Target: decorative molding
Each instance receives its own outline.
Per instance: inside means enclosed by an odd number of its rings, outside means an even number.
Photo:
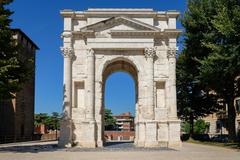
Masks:
[[[148,47],[150,48],[146,48],[145,47],[144,54],[146,58],[154,58],[156,55],[156,47]]]
[[[176,53],[178,49],[174,47],[175,48],[170,48],[169,46],[167,53],[167,57],[170,58],[176,58]]]
[[[61,35],[61,38],[72,38],[73,35],[72,32],[68,31],[64,31]]]
[[[66,58],[72,58],[74,54],[73,52],[73,48],[71,47],[60,47],[60,49],[65,59]]]

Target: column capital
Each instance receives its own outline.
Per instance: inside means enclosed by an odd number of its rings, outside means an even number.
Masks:
[[[64,57],[65,58],[72,58],[74,54],[73,52],[73,48],[71,47],[60,47],[60,51],[61,50]]]
[[[179,48],[174,47],[170,48],[172,47],[169,47],[167,53],[167,57],[170,58],[176,58],[176,53],[178,49]]]
[[[94,56],[94,50],[92,48],[88,48],[90,49],[87,49],[87,56]]]
[[[150,48],[146,48],[145,47],[144,54],[146,58],[154,58],[156,55],[156,47],[148,47]]]

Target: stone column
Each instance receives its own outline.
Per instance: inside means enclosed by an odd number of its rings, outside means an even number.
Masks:
[[[73,51],[72,47],[61,47],[61,49],[64,59],[64,80],[63,78],[64,86],[64,92],[63,111],[63,118],[61,122],[61,129],[60,127],[61,133],[60,138],[59,145],[63,147],[71,147],[72,139],[72,118],[71,120],[72,114],[71,116],[72,108],[72,65]]]
[[[95,121],[95,61],[94,50],[92,49],[88,49],[87,52],[87,80],[86,84],[87,92],[86,96],[87,94],[86,100],[87,98],[87,116],[86,114],[87,119],[91,121]]]
[[[146,112],[144,113],[145,117],[145,142],[144,147],[157,147],[157,127],[156,122],[154,122],[155,117],[154,112],[155,111],[154,106],[154,60],[156,53],[156,48],[154,47],[150,48],[145,48],[145,55],[147,62],[146,71],[147,69],[146,81],[147,89],[146,94],[147,108]]]
[[[168,101],[170,113],[169,114],[169,118],[172,119],[177,119],[177,111],[176,94],[176,48],[174,47],[168,49],[168,54],[167,54],[169,62],[169,78],[168,83],[169,91],[169,97]]]
[[[147,101],[147,108],[148,106],[146,113],[143,114],[145,115],[144,117],[149,120],[153,120],[154,118],[154,58],[156,54],[156,48],[154,47],[150,48],[145,48],[145,52],[144,52],[147,62],[146,71],[147,69],[147,75],[146,79],[147,91],[145,91],[146,97],[145,97]]]
[[[97,137],[96,136],[96,130],[95,111],[95,61],[94,50],[92,49],[88,49],[87,52],[87,71],[86,90],[87,91],[86,98],[86,108],[87,112],[86,114],[86,118],[85,131],[84,129],[85,135],[85,142],[82,142],[82,146],[86,147],[87,148],[95,148],[97,144],[96,141]]]

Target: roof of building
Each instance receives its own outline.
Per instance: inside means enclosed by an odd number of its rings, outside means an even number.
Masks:
[[[131,112],[127,112],[117,115],[112,116],[116,118],[121,117],[133,117],[131,114]]]
[[[19,33],[27,39],[38,51],[39,49],[39,47],[26,35],[22,30],[18,28],[15,28],[11,30],[14,32],[18,32]]]

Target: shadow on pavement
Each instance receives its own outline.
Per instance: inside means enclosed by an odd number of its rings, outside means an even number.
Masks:
[[[29,152],[30,153],[48,152],[52,152],[57,150],[61,150],[62,149],[58,147],[57,144],[31,144],[23,145],[19,144],[16,144],[8,146],[1,145],[0,148],[0,153],[6,152],[10,152],[25,153]]]
[[[38,144],[31,143],[33,144],[30,143],[26,145],[16,144],[9,146],[0,146],[0,153],[8,152],[19,153],[30,153],[49,152],[59,151],[68,152],[106,152],[110,151],[117,152],[122,152],[120,151],[126,152],[137,151],[144,152],[155,151],[153,152],[160,151],[174,151],[173,149],[165,148],[151,148],[135,147],[133,142],[108,142],[104,144],[104,147],[100,148],[80,148],[76,147],[70,148],[59,148],[56,143],[45,144],[37,143]]]
[[[127,147],[130,148],[134,147],[134,143],[132,142],[105,142],[104,145],[104,147],[109,147],[120,148],[125,147],[123,148]]]

